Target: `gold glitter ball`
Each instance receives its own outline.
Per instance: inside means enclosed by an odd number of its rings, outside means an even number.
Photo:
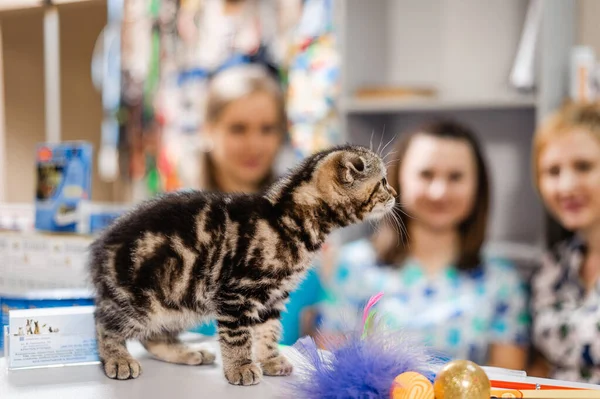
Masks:
[[[466,360],[456,360],[449,363],[440,370],[434,382],[434,393],[436,399],[489,399],[491,394],[491,388],[489,378],[483,369],[473,362]]]

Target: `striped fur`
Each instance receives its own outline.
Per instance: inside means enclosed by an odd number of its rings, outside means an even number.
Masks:
[[[90,268],[96,292],[96,321],[100,356],[107,377],[120,379],[137,378],[141,372],[140,364],[128,353],[124,343],[128,339],[138,339],[153,356],[164,361],[192,365],[212,363],[215,356],[206,351],[189,349],[176,338],[179,332],[210,317],[216,317],[225,376],[231,384],[249,385],[258,383],[263,375],[288,375],[293,370],[290,364],[277,350],[281,327],[279,319],[290,292],[303,277],[313,257],[332,230],[371,218],[378,219],[394,207],[396,194],[385,180],[385,165],[378,155],[363,147],[344,146],[317,153],[270,188],[265,195],[228,195],[195,191],[174,193],[146,202],[114,223],[91,245]]]

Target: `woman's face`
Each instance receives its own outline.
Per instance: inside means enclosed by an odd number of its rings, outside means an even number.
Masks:
[[[539,180],[539,186],[541,194],[546,206],[550,211],[566,229],[573,231],[584,231],[600,224],[600,141],[589,133],[585,131],[574,131],[551,140],[542,150],[538,158]]]
[[[477,173],[475,159],[472,148],[466,140],[438,138],[425,134],[420,134],[412,138],[401,166],[399,181],[399,185],[401,189],[401,202],[411,218],[410,223],[422,224],[428,228],[438,231],[445,231],[458,228],[459,224],[467,218],[473,209],[475,195],[477,188]]]
[[[209,126],[208,132],[214,144],[211,155],[215,168],[229,180],[241,185],[258,185],[270,173],[282,141],[281,123],[276,100],[273,96],[262,92],[258,92],[234,101],[225,107],[218,119]]]

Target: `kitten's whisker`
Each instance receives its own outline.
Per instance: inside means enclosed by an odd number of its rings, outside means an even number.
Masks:
[[[399,245],[401,241],[404,242],[404,238],[407,234],[405,227],[399,218],[397,214],[393,213],[393,218],[398,227],[398,235],[397,246]]]
[[[381,228],[381,223],[375,223],[372,221],[371,220],[371,225],[372,225],[374,229],[374,233],[375,235],[378,234]]]
[[[379,234],[380,231],[382,227],[382,223],[376,223],[375,221],[371,220],[370,219],[370,223],[373,228],[373,234],[375,235]]]
[[[388,214],[385,214],[383,218],[382,224],[385,225],[388,230],[390,230],[395,233],[393,224]]]
[[[394,225],[395,231],[402,241],[402,244],[405,245],[408,243],[408,229],[401,216],[399,212],[404,213],[407,217],[411,217],[403,211],[399,202],[396,202],[393,209],[390,213],[390,218],[394,221]],[[399,245],[399,241],[397,239],[397,245]]]
[[[381,142],[385,137],[385,134],[386,126],[384,123],[382,131],[382,138]],[[383,151],[379,151],[378,153],[381,157],[382,152]]]
[[[397,228],[397,233],[398,237],[402,236],[404,232],[404,230],[401,224],[399,223],[398,216],[393,210],[390,214],[391,219],[393,220],[395,225]]]
[[[409,236],[407,227],[403,222],[399,215],[394,213],[394,217],[396,221],[401,232],[402,244],[405,245],[409,243],[408,236]]]
[[[372,144],[374,133],[374,129],[372,129],[372,133],[370,139],[370,143],[369,147],[370,151],[373,151],[373,142]]]
[[[399,237],[400,233],[397,229],[398,226],[397,225],[393,217],[393,213],[388,214],[390,215],[386,214],[386,218],[388,219],[388,224],[390,225],[391,229],[396,237],[396,246],[398,246],[399,242]]]
[[[390,160],[385,162],[386,169],[388,169],[393,166],[397,164],[400,161],[398,160]]]
[[[385,133],[385,126],[384,124],[383,132],[380,138],[380,142],[378,146],[377,151],[376,150],[377,155],[381,156],[380,149],[383,142],[383,140]]]
[[[391,151],[387,153],[383,156],[383,160],[385,161],[387,157],[393,154],[397,153],[397,150],[392,150],[394,151]]]
[[[408,218],[412,219],[413,220],[418,220],[415,216],[411,215],[408,213],[402,210],[399,211]]]
[[[396,226],[393,219],[393,210],[392,212],[386,213],[384,216],[385,223],[388,228],[392,232],[397,236]]]
[[[397,135],[396,133],[392,138],[393,139],[390,139],[382,149],[381,152],[383,153],[389,144],[393,142],[396,139]]]
[[[394,208],[398,210],[401,213],[407,217],[412,219],[415,220],[416,220],[416,217],[413,216],[408,213],[402,209],[402,204],[397,202]]]
[[[403,230],[404,233],[403,238],[403,243],[408,243],[408,239],[409,235],[407,226],[406,225],[400,217],[401,216],[396,215],[398,222]]]

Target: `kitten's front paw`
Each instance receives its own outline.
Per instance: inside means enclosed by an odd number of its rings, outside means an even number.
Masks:
[[[292,365],[284,356],[280,355],[276,357],[268,360],[261,364],[264,374],[270,376],[287,376],[291,374],[293,370]]]
[[[115,357],[107,359],[103,362],[103,366],[106,376],[112,379],[124,380],[129,379],[134,379],[138,377],[141,373],[141,368],[140,363],[136,360],[132,358],[128,357]]]
[[[261,369],[255,363],[251,363],[241,366],[231,367],[225,370],[225,376],[229,383],[236,385],[243,385],[245,386],[258,384],[262,378],[263,373]]]

